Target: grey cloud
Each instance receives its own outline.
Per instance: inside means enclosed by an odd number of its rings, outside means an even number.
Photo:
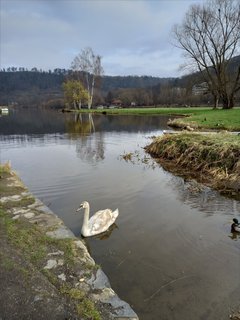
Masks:
[[[164,76],[177,74],[177,65],[181,64],[179,51],[171,46],[170,31],[174,23],[180,22],[189,5],[202,0],[192,0],[186,1],[182,0],[162,1],[141,0],[137,1],[88,0],[54,0],[50,1],[42,0],[14,0],[8,1],[2,0],[1,13],[1,44],[0,59],[1,67],[12,65],[32,67],[34,66],[46,69],[58,67],[69,67],[74,56],[82,49],[87,46],[91,46],[95,52],[102,56],[106,74],[143,74]]]

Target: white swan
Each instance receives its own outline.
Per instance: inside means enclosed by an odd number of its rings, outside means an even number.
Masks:
[[[90,207],[88,202],[84,201],[79,207],[76,211],[79,211],[84,208],[85,209],[83,223],[81,231],[81,234],[85,237],[87,237],[99,234],[104,232],[108,230],[108,229],[115,221],[119,214],[119,212],[117,208],[114,212],[110,209],[101,210],[96,212],[89,220],[89,217]]]

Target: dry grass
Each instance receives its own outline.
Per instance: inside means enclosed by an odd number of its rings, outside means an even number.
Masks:
[[[149,145],[144,149],[154,157],[172,161],[177,166],[183,168],[187,168],[202,177],[204,176],[207,180],[212,180],[212,184],[215,188],[226,191],[231,190],[240,192],[240,137],[227,134],[210,134],[206,135],[189,133],[180,133],[182,134],[171,135],[167,135],[157,138]]]
[[[8,162],[1,164],[0,162],[0,174],[7,173],[9,173],[11,170],[11,165],[9,161]]]

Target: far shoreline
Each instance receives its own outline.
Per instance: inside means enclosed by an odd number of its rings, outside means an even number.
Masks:
[[[80,110],[72,109],[62,109],[62,112],[85,113],[99,114],[108,115],[141,115],[146,116],[163,115],[171,117],[177,117],[169,122],[169,126],[179,128],[183,128],[187,126],[191,127],[195,130],[219,130],[236,131],[240,131],[240,107],[236,107],[232,109],[214,109],[211,107],[165,107],[152,107],[130,108],[124,108],[118,107],[110,108],[78,109]]]

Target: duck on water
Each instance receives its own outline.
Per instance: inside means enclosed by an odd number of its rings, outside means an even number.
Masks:
[[[234,218],[233,221],[233,222],[231,226],[231,231],[232,233],[236,232],[240,233],[240,222],[239,224],[238,219]]]

